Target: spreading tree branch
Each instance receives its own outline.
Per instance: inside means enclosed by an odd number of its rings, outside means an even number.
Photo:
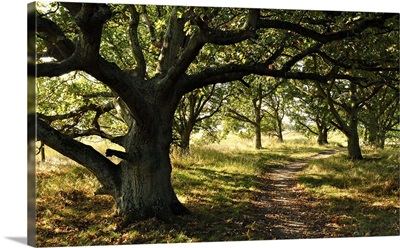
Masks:
[[[229,108],[226,110],[228,111],[227,116],[231,118],[235,119],[239,121],[245,122],[255,126],[258,124],[254,121],[250,119],[244,115],[240,113],[233,109]]]
[[[52,127],[41,119],[37,119],[37,138],[42,141],[48,146],[64,155],[82,165],[92,172],[104,186],[116,189],[120,187],[120,168],[90,146],[84,144],[64,135]]]
[[[110,102],[104,106],[100,106],[93,104],[82,106],[76,110],[65,114],[61,114],[57,115],[49,116],[42,114],[38,113],[38,117],[48,122],[51,122],[57,120],[62,120],[77,117],[81,117],[81,116],[89,111],[94,111],[99,114],[102,114],[110,111],[115,108],[114,107],[114,103]]]
[[[140,16],[136,9],[136,7],[131,5],[130,8],[131,16],[131,20],[129,28],[129,32],[130,36],[131,46],[133,53],[135,59],[137,63],[136,70],[137,73],[140,78],[145,78],[146,72],[146,63],[142,49],[139,43],[138,30]]]
[[[175,62],[169,66],[171,67],[166,67],[167,56],[169,53],[162,54],[164,66],[160,68],[169,68],[165,76],[160,82],[166,90],[164,91],[169,95],[168,89],[177,84],[178,80],[185,72],[196,57],[204,45],[208,43],[219,45],[225,45],[234,44],[252,38],[256,38],[257,34],[254,26],[255,22],[254,20],[258,15],[259,11],[252,10],[249,15],[247,24],[243,30],[235,31],[226,31],[211,29],[204,25],[200,25],[200,29],[192,35],[179,58],[175,60],[171,58],[170,59]],[[183,24],[177,21],[176,17],[174,17],[175,11],[171,17],[170,26],[173,20],[177,23],[174,26],[180,25],[181,30],[175,32],[183,33]],[[173,31],[168,30],[166,37],[168,37],[168,33]]]
[[[44,40],[47,47],[47,52],[46,56],[50,56],[56,58],[59,62],[71,56],[75,50],[75,44],[71,40],[67,38],[63,31],[59,28],[57,24],[52,21],[41,16],[36,18],[36,31],[38,32],[38,36]]]
[[[315,135],[318,135],[318,133],[313,130],[309,127],[310,126],[306,124],[299,120],[296,120],[297,123],[304,127],[311,133]]]
[[[162,44],[159,40],[158,42],[155,32],[154,24],[152,23],[151,22],[147,12],[146,7],[144,4],[141,9],[142,10],[141,15],[143,17],[144,21],[147,26],[149,30],[150,35],[152,44],[156,47],[159,48],[163,47],[162,46]]]
[[[293,31],[305,37],[308,37],[316,41],[323,43],[328,43],[333,41],[355,36],[359,33],[366,29],[375,27],[380,28],[384,27],[385,21],[393,17],[397,16],[397,14],[391,13],[385,13],[374,19],[369,19],[361,21],[358,25],[351,29],[339,31],[335,33],[327,33],[329,34],[320,33],[314,30],[304,27],[300,24],[290,22],[286,21],[276,20],[260,19],[257,23],[257,28],[273,28]]]

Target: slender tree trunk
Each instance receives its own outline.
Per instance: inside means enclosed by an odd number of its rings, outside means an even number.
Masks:
[[[363,158],[361,151],[359,140],[358,129],[358,120],[357,116],[358,112],[357,109],[353,109],[350,113],[349,127],[349,131],[346,135],[348,140],[348,150],[349,158],[353,160],[362,160]]]
[[[41,146],[40,150],[41,156],[41,162],[45,162],[46,161],[45,148],[44,144],[45,143],[41,142]]]
[[[277,131],[278,142],[283,142],[283,135],[282,120],[278,117],[280,116],[276,115]]]
[[[328,128],[317,125],[318,131],[318,137],[317,141],[319,145],[323,145],[328,144]]]
[[[193,127],[186,127],[180,134],[180,142],[179,146],[181,155],[184,155],[189,154],[190,150],[190,139],[191,133],[193,129]]]
[[[255,126],[255,148],[258,149],[262,149],[261,132],[261,127],[260,123],[257,123]]]
[[[329,144],[328,139],[328,133],[329,129],[325,127],[323,129],[322,135],[322,139],[324,144]]]
[[[368,128],[368,134],[369,132],[368,139],[368,143],[373,146],[379,148],[384,148],[385,138],[385,131],[379,126],[378,122],[374,121],[371,121]]]
[[[358,112],[359,110],[358,101],[356,97],[357,90],[357,86],[354,82],[350,82],[350,105],[344,104],[346,112],[349,118],[347,122],[341,117],[335,107],[331,97],[330,98],[329,94],[324,93],[329,105],[331,112],[338,123],[337,126],[347,137],[348,145],[347,144],[348,154],[349,158],[353,160],[361,160],[363,159],[359,142],[358,127]],[[334,83],[334,81],[331,82]]]
[[[367,128],[368,130],[368,144],[373,146],[377,146],[378,142],[378,131],[379,129],[377,121],[371,120]]]
[[[253,99],[253,104],[255,117],[255,121],[253,124],[255,128],[255,148],[258,149],[262,149],[261,132],[261,124],[262,118],[261,114],[262,98],[262,84],[260,83],[258,84],[257,93],[257,97]]]
[[[384,149],[385,145],[385,143],[386,135],[384,130],[380,130],[378,133],[377,143],[377,147],[383,149]]]

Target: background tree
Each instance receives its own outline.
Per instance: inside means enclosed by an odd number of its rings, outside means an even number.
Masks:
[[[400,121],[399,102],[399,89],[395,87],[392,88],[385,85],[376,95],[365,104],[360,114],[360,121],[365,127],[365,141],[369,144],[376,147],[380,148],[384,148],[386,139],[390,131],[399,132],[400,130],[396,129]]]
[[[279,82],[275,82],[273,78],[269,79],[261,76],[254,76],[245,78],[253,85],[257,85],[255,87],[251,87],[243,80],[243,86],[235,88],[235,95],[229,99],[226,110],[226,116],[235,120],[239,123],[233,126],[239,127],[242,131],[250,127],[254,130],[253,135],[255,138],[255,149],[262,149],[262,142],[261,138],[264,124],[267,112],[266,111],[265,99],[271,96],[279,86]],[[275,114],[272,109],[270,117],[275,118]],[[272,122],[272,129],[276,128],[276,123]],[[274,103],[268,103],[275,107]],[[271,99],[275,100],[272,96]]]
[[[332,116],[327,103],[324,98],[317,95],[317,88],[310,85],[299,82],[293,81],[291,88],[293,99],[288,110],[290,118],[295,124],[296,129],[307,135],[317,136],[317,141],[319,145],[328,144],[328,132],[332,127],[331,122],[333,117]]]
[[[180,148],[182,154],[186,154],[189,152],[190,136],[194,129],[198,129],[209,130],[211,125],[201,125],[205,120],[214,116],[218,113],[228,97],[229,97],[229,88],[225,87],[220,87],[216,85],[213,85],[200,89],[195,90],[185,95],[180,102],[175,113],[175,116],[173,124],[173,129],[178,133],[179,137],[178,136],[179,141],[178,145]]]
[[[73,138],[69,131],[88,132],[90,124],[106,133],[96,118],[110,112],[92,103],[84,107],[93,109],[84,121],[73,119],[69,123],[58,125],[49,122],[52,118],[59,117],[60,113],[38,115],[37,126],[37,137],[47,145],[84,166],[94,174],[115,200],[117,212],[123,216],[124,226],[138,219],[154,217],[169,221],[177,215],[189,212],[178,200],[171,183],[171,165],[169,154],[172,137],[172,125],[176,109],[182,97],[188,93],[208,85],[238,81],[251,74],[264,75],[280,78],[311,80],[318,82],[331,82],[332,74],[322,71],[318,73],[302,72],[292,66],[306,57],[332,47],[332,43],[340,44],[339,49],[357,36],[364,38],[363,31],[397,29],[398,15],[350,13],[331,17],[323,12],[221,8],[180,7],[176,6],[140,6],[109,4],[65,3],[41,7],[36,19],[36,29],[38,40],[38,57],[52,57],[51,61],[37,60],[36,77],[59,77],[75,71],[84,72],[108,87],[117,98],[113,103],[127,127],[124,135],[109,138],[123,147],[124,152],[109,149],[103,154]],[[214,48],[215,66],[209,67],[196,61],[203,52],[210,51],[210,47]],[[347,66],[333,74],[338,79],[349,78]],[[75,109],[63,116],[84,118]],[[122,158],[117,165],[106,157],[113,155]],[[261,51],[263,56],[253,56]],[[71,129],[68,124],[79,128]],[[382,38],[378,31],[375,36]],[[379,72],[381,67],[374,67]]]
[[[331,76],[329,80],[315,81],[315,86],[319,89],[319,94],[326,99],[335,121],[331,123],[346,135],[348,142],[348,149],[349,157],[353,159],[362,159],[358,131],[359,117],[359,113],[364,105],[379,92],[379,91],[387,82],[386,78],[398,78],[398,69],[396,65],[399,62],[397,54],[399,45],[395,37],[398,33],[398,20],[391,19],[390,21],[386,21],[386,28],[368,29],[357,36],[349,37],[345,39],[333,42],[318,51],[316,56],[310,56],[308,61],[313,63],[313,66],[304,66],[305,70],[315,70],[318,66],[318,71],[323,71]],[[358,12],[355,16],[351,17],[346,13],[341,13],[341,21],[354,26],[348,20],[355,20],[364,14]],[[346,75],[341,74],[346,71]],[[304,64],[307,65],[307,59]]]
[[[283,79],[277,79],[277,85],[276,89],[269,91],[269,94],[265,94],[265,98],[263,100],[265,106],[264,111],[267,118],[267,123],[270,123],[272,128],[268,130],[272,135],[277,137],[278,142],[283,142],[283,131],[284,125],[283,120],[287,113],[287,108],[292,97],[288,91],[287,81]]]

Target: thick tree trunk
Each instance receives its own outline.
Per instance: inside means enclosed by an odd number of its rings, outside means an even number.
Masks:
[[[189,213],[188,209],[183,206],[177,198],[171,183],[171,174],[172,168],[169,156],[169,150],[172,139],[172,131],[170,122],[166,122],[157,117],[153,122],[143,123],[141,125],[131,124],[129,133],[119,142],[125,148],[125,152],[110,150],[106,150],[106,156],[116,155],[123,160],[117,165],[92,148],[62,134],[43,121],[38,120],[37,133],[39,138],[49,146],[86,167],[97,177],[103,186],[96,192],[100,194],[111,194],[115,200],[117,213],[124,217],[123,227],[135,221],[155,217],[165,221],[172,221],[174,216]],[[156,115],[150,111],[149,114]]]
[[[170,145],[172,138],[172,131],[169,125],[163,124],[161,120],[158,120],[141,127],[133,125],[131,130],[125,138],[124,147],[126,148],[127,158],[120,163],[121,169],[121,184],[120,191],[116,196],[116,202],[117,212],[124,217],[123,227],[135,221],[155,217],[168,222],[173,220],[174,216],[190,213],[187,209],[183,206],[177,198],[171,183],[171,175],[172,167],[170,162],[169,153]]]
[[[349,158],[353,160],[362,160],[363,158],[361,151],[361,149],[359,143],[359,138],[357,133],[355,133],[355,134],[348,137],[348,145],[347,149],[348,149]]]
[[[124,226],[135,221],[155,217],[168,222],[172,221],[175,215],[188,214],[188,210],[179,202],[173,189],[170,181],[171,169],[170,162],[158,160],[161,154],[156,154],[159,152],[148,152],[142,159],[140,165],[129,163],[125,161],[121,164],[122,171],[121,186],[120,194],[117,196],[116,205],[118,213],[124,216]]]

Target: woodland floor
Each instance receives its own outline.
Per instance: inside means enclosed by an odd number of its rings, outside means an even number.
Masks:
[[[258,226],[264,226],[266,238],[279,239],[294,239],[317,238],[326,238],[334,236],[337,230],[333,219],[331,218],[318,207],[319,202],[308,195],[297,185],[295,174],[301,170],[310,160],[325,158],[334,154],[336,150],[328,150],[306,159],[298,160],[286,166],[274,167],[266,166],[267,170],[261,175],[260,186],[259,186],[262,191],[256,198],[253,203],[258,209],[255,213],[259,217]]]

